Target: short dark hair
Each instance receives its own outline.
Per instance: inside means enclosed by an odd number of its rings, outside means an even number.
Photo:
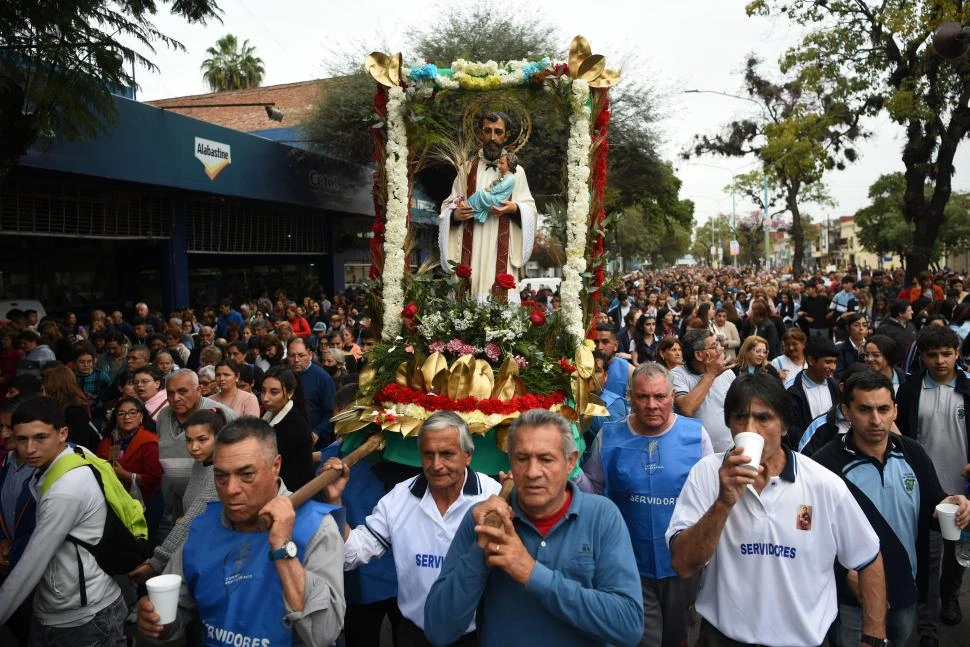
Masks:
[[[838,353],[837,349],[833,341],[827,338],[822,338],[814,337],[808,339],[805,349],[804,354],[806,358],[818,359],[828,357],[837,357]]]
[[[881,389],[887,389],[893,402],[895,402],[895,393],[892,382],[889,378],[870,369],[853,375],[845,381],[843,392],[843,402],[848,406],[852,401],[855,390],[870,391]]]
[[[849,283],[853,283],[853,285],[856,281],[856,277],[855,276],[850,274],[847,274],[842,277],[842,284]]]
[[[704,351],[705,341],[708,337],[713,337],[713,334],[709,328],[692,328],[687,330],[682,339],[682,348],[690,353],[690,359],[693,359],[693,352]]]
[[[613,326],[607,323],[601,323],[596,326],[596,332],[608,332],[615,341],[617,338],[616,332],[613,327]]]
[[[942,348],[950,348],[959,349],[961,342],[959,336],[955,331],[945,326],[932,325],[926,326],[917,334],[915,342],[917,350],[921,352]]]
[[[911,305],[910,301],[905,299],[892,299],[889,304],[889,316],[893,318],[897,318],[907,310]]]
[[[276,434],[269,422],[254,416],[243,416],[228,423],[218,431],[216,438],[216,447],[238,443],[250,438],[256,438],[267,451],[267,458],[271,450],[274,458],[278,453]]]
[[[135,368],[131,373],[132,377],[139,374],[144,373],[149,374],[151,378],[155,381],[161,381],[161,373],[154,365],[150,364],[145,365],[140,367]]]
[[[505,112],[499,111],[489,111],[482,114],[479,123],[479,127],[480,129],[484,127],[485,122],[493,123],[501,120],[507,132],[511,131],[513,126],[511,119]]]
[[[202,409],[192,413],[182,425],[183,430],[191,426],[202,425],[208,426],[212,431],[214,435],[218,435],[220,431],[227,423],[227,418],[225,413],[221,408],[216,407],[209,409]]]
[[[783,422],[783,435],[793,421],[793,408],[791,395],[785,390],[782,382],[775,376],[760,372],[748,374],[742,374],[733,381],[725,396],[724,403],[724,423],[730,427],[730,419],[733,414],[747,409],[754,398],[759,399],[780,416]]]
[[[11,421],[12,426],[33,422],[41,422],[50,425],[56,429],[60,429],[66,425],[63,408],[59,402],[50,397],[42,395],[35,395],[22,401],[12,414]]]

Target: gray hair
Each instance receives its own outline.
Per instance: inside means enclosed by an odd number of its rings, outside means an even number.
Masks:
[[[191,369],[187,368],[180,368],[170,373],[166,378],[166,383],[170,383],[171,381],[185,376],[189,376],[193,385],[194,386],[199,387],[199,377],[197,373]],[[214,379],[214,370],[213,375],[212,379]]]
[[[210,365],[207,365],[199,369],[198,374],[199,377],[206,377],[211,380],[215,380],[215,371],[214,367]]]
[[[712,337],[713,333],[707,328],[690,328],[684,335],[682,339],[683,346],[690,349],[691,353],[705,350],[705,341],[708,337]]]
[[[250,438],[256,438],[262,447],[264,455],[268,463],[272,464],[278,454],[277,440],[275,430],[267,421],[255,416],[245,416],[235,419],[226,424],[217,434],[215,440],[215,450],[222,446],[234,444]]]
[[[641,378],[648,380],[661,376],[664,378],[669,391],[673,389],[673,385],[671,373],[666,367],[659,363],[654,361],[650,361],[639,364],[634,370],[629,381],[628,396],[632,398],[632,391],[633,385],[636,379]]]
[[[568,460],[571,456],[577,450],[571,424],[564,417],[545,409],[533,409],[522,413],[510,426],[507,438],[507,443],[510,455],[518,431],[522,428],[533,428],[545,426],[551,426],[559,432],[561,437],[561,446],[564,457]]]
[[[421,435],[425,432],[453,429],[458,432],[459,443],[461,450],[470,455],[474,453],[475,446],[470,433],[466,422],[460,416],[453,412],[449,411],[437,411],[427,418],[419,431],[418,435],[419,443]]]

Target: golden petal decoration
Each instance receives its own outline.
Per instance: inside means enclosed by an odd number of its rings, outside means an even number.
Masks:
[[[458,358],[452,365],[447,388],[448,397],[452,399],[460,399],[468,396],[472,387],[475,358],[470,354]]]
[[[620,78],[619,72],[606,68],[606,61],[604,56],[597,54],[593,54],[589,43],[585,37],[577,35],[573,40],[570,46],[568,63],[569,77],[575,79],[581,79],[587,81],[591,87],[606,88],[616,84]]]
[[[589,43],[587,39],[581,35],[577,35],[572,41],[570,45],[568,63],[569,74],[571,78],[577,78],[578,71],[582,61],[591,55],[592,51]]]
[[[395,376],[395,381],[399,386],[409,387],[411,382],[410,372],[408,368],[407,362],[402,362],[397,369]]]
[[[597,79],[589,81],[589,86],[597,88],[606,88],[611,87],[617,83],[621,77],[620,73],[614,70],[604,69]]]
[[[470,395],[477,399],[488,399],[491,395],[494,384],[494,373],[489,363],[483,359],[477,359],[473,369],[473,378]]]
[[[499,399],[504,402],[510,401],[516,394],[520,381],[519,379],[517,384],[518,372],[518,364],[511,358],[507,358],[502,365],[495,380],[494,387],[490,397]]]
[[[364,64],[366,71],[379,83],[387,87],[394,87],[388,72],[388,68],[391,60],[389,56],[379,51],[374,51],[366,56]]]
[[[370,367],[365,368],[359,373],[358,386],[359,390],[364,390],[364,387],[372,381],[376,375],[376,368]]]
[[[599,77],[606,68],[606,63],[604,55],[594,54],[584,60],[579,67],[576,77],[589,82],[593,81]]]
[[[509,424],[502,424],[495,428],[495,438],[496,446],[502,451],[508,453],[508,438],[510,426]]]
[[[391,57],[387,68],[387,72],[389,79],[395,86],[400,85],[401,77],[401,70],[402,56],[400,52]]]
[[[577,348],[575,355],[575,365],[577,369],[577,374],[581,377],[587,380],[592,378],[595,372],[595,362],[593,352],[588,349],[585,345],[580,344]]]
[[[422,368],[427,359],[423,354],[415,353],[408,362],[408,369],[410,376],[410,387],[418,391],[427,392],[424,378]]]
[[[448,364],[447,360],[443,354],[439,352],[434,352],[426,359],[421,366],[421,371],[423,378],[426,393],[430,387],[437,393],[443,393],[438,387],[442,387],[447,388]]]
[[[407,416],[397,416],[395,420],[386,422],[383,426],[383,430],[395,433],[399,433],[406,438],[411,435],[417,433],[421,425],[421,421]]]

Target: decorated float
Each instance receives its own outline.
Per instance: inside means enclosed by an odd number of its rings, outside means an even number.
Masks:
[[[437,410],[454,411],[467,422],[477,444],[472,467],[491,475],[508,468],[506,437],[509,424],[525,410],[544,407],[574,422],[582,452],[582,435],[577,432],[584,418],[607,413],[593,393],[593,344],[587,337],[604,277],[604,209],[610,88],[620,78],[580,35],[571,42],[568,61],[453,62],[448,69],[429,64],[406,66],[400,54],[371,53],[364,64],[377,83],[374,99],[374,219],[371,247],[370,290],[374,319],[382,331],[382,342],[372,350],[360,379],[360,397],[351,408],[335,416],[335,430],[347,452],[380,430],[384,460],[420,466],[415,435],[426,418]],[[497,265],[487,293],[472,291],[472,278],[480,269],[467,262],[467,254],[456,262],[443,256],[414,269],[411,262],[414,234],[409,210],[417,176],[435,161],[448,160],[460,179],[469,160],[478,155],[480,116],[494,110],[511,116],[512,125],[502,153],[519,151],[540,130],[528,105],[551,105],[564,122],[558,125],[564,144],[560,152],[565,217],[560,311],[548,313],[546,305],[519,299],[516,276]],[[440,110],[436,108],[458,105],[460,110]]]

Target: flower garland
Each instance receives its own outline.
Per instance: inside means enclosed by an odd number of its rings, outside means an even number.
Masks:
[[[566,320],[566,330],[578,344],[585,336],[582,302],[583,282],[582,277],[586,270],[586,250],[590,199],[588,185],[590,173],[590,150],[592,143],[590,132],[589,86],[585,80],[577,79],[572,82],[573,113],[570,117],[570,134],[567,149],[567,179],[566,238],[566,262],[563,268],[563,279],[560,292],[562,296],[562,310]]]
[[[404,90],[398,86],[388,89],[387,118],[387,138],[385,171],[387,183],[386,218],[384,237],[384,275],[383,287],[384,315],[383,336],[385,340],[394,339],[400,327],[402,310],[404,306],[403,278],[405,267],[405,240],[407,235],[409,192],[408,165],[408,143],[404,115]]]
[[[404,78],[418,85],[427,85],[439,89],[491,90],[507,87],[515,87],[531,83],[534,78],[539,78],[550,70],[551,62],[547,57],[539,61],[517,60],[500,64],[492,60],[482,63],[459,59],[453,62],[450,68],[439,68],[433,64],[429,63],[403,70]]]
[[[525,411],[535,408],[552,409],[562,405],[565,400],[565,393],[555,392],[547,395],[527,394],[516,396],[507,402],[496,398],[478,399],[471,397],[453,399],[441,394],[429,394],[392,382],[374,396],[373,401],[382,404],[417,405],[429,411],[444,410],[468,413],[476,411],[489,415],[508,415]]]
[[[593,115],[593,134],[592,187],[591,228],[594,236],[589,256],[593,270],[592,292],[590,294],[591,307],[590,312],[595,313],[598,309],[598,298],[601,288],[605,281],[603,222],[605,218],[605,191],[607,175],[608,127],[610,116],[610,101],[608,92],[600,88],[595,94]]]

